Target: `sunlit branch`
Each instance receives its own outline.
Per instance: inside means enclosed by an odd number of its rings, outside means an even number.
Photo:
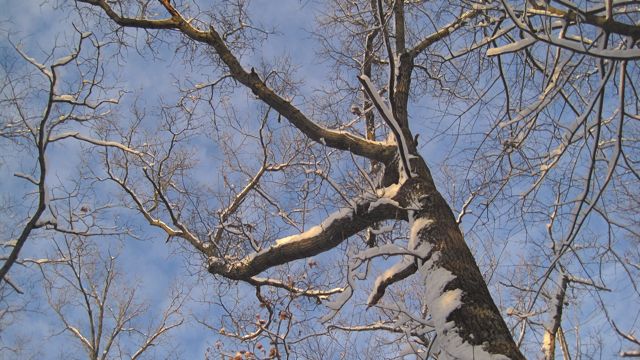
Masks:
[[[336,212],[320,224],[300,234],[278,240],[274,245],[266,249],[248,256],[238,261],[229,261],[214,257],[209,258],[209,272],[221,275],[231,279],[246,280],[272,267],[280,265],[296,260],[313,256],[334,248],[345,240],[375,223],[383,220],[405,218],[405,211],[399,208],[395,201],[366,200],[358,202],[355,208],[346,208]]]
[[[233,78],[247,87],[264,102],[273,108],[307,136],[316,142],[339,149],[349,151],[362,156],[384,162],[389,161],[393,155],[393,147],[380,142],[372,141],[358,137],[349,133],[328,129],[319,125],[308,118],[288,100],[278,95],[269,87],[263,81],[253,69],[249,72],[244,69],[237,58],[230,50],[214,27],[210,26],[208,30],[201,30],[190,24],[175,8],[168,0],[161,0],[162,5],[170,14],[172,18],[159,20],[133,19],[119,16],[105,0],[87,0],[82,2],[101,7],[110,18],[121,26],[154,29],[173,29],[178,30],[188,37],[195,41],[207,44],[214,48],[219,57],[227,66]]]
[[[315,298],[319,300],[325,300],[331,295],[337,294],[342,292],[346,289],[343,287],[339,287],[331,289],[324,290],[314,289],[306,289],[292,285],[280,280],[268,278],[256,277],[252,277],[245,281],[255,286],[269,286],[284,289],[291,293],[302,296],[308,297]]]
[[[480,8],[475,8],[462,14],[454,21],[444,26],[436,32],[429,35],[424,38],[417,44],[409,50],[414,57],[426,50],[431,45],[445,38],[455,31],[463,26],[468,21],[483,13]]]
[[[58,134],[49,138],[49,142],[54,142],[69,138],[73,138],[95,145],[105,147],[109,147],[116,148],[125,152],[141,157],[145,155],[144,153],[138,151],[118,142],[114,141],[108,141],[91,138],[81,134],[78,132],[68,132],[64,133]]]

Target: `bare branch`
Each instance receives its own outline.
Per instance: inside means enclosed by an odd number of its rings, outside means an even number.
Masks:
[[[158,29],[174,29],[179,30],[191,39],[212,46],[222,61],[228,66],[230,73],[236,80],[244,85],[263,101],[273,108],[307,136],[318,143],[339,149],[349,151],[362,156],[384,162],[388,161],[392,157],[393,147],[380,142],[370,141],[345,132],[332,130],[323,127],[309,119],[289,101],[276,94],[272,89],[268,87],[253,69],[249,72],[244,69],[237,58],[229,49],[213,26],[206,31],[194,27],[166,0],[160,0],[164,7],[171,15],[171,19],[161,20],[131,19],[119,16],[104,0],[81,1],[92,5],[101,7],[109,17],[121,26]]]
[[[303,233],[278,240],[276,244],[262,251],[248,256],[241,260],[228,263],[225,259],[209,258],[209,272],[233,279],[244,280],[256,275],[272,267],[296,260],[317,255],[335,247],[348,238],[372,225],[373,223],[388,219],[403,219],[406,215],[393,199],[387,199],[392,201],[364,200],[360,202],[352,209],[343,209],[333,214],[321,223]]]

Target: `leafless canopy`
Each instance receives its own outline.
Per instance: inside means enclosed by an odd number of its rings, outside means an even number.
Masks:
[[[74,138],[90,147],[92,162],[82,180],[116,185],[123,199],[120,206],[163,234],[159,240],[181,249],[192,269],[206,271],[213,287],[202,299],[222,315],[213,319],[198,313],[195,319],[226,342],[211,350],[235,358],[326,357],[346,350],[339,346],[366,337],[382,349],[374,355],[358,344],[348,358],[415,354],[422,358],[522,358],[543,353],[545,358],[578,358],[602,351],[637,357],[638,342],[640,238],[639,114],[640,4],[632,1],[513,1],[331,0],[319,5],[295,3],[316,15],[304,38],[282,30],[259,12],[270,5],[244,2],[78,0],[67,8],[80,15],[82,26],[96,35],[80,34],[82,41],[97,38],[116,49],[110,64],[123,63],[134,49],[158,65],[167,59],[176,90],[172,99],[162,98],[154,108],[132,100],[129,113],[100,117],[99,107],[120,97],[92,104],[87,96],[55,92],[56,68],[76,59],[73,55],[48,67],[23,54],[52,84],[48,103],[95,110],[87,132],[53,132],[62,122],[86,120],[71,111],[63,117],[45,115],[36,126],[30,119],[3,121],[0,133],[6,139],[30,139],[37,154],[36,176],[18,175],[38,188],[39,199],[21,233],[16,236],[0,274],[4,282],[30,233],[41,226],[83,237],[90,229],[63,229],[46,195],[46,143]],[[295,54],[269,54],[282,37],[300,42]],[[17,94],[3,90],[17,114],[22,108]],[[310,52],[323,61],[310,65],[302,63]],[[626,298],[628,314],[614,311]]]

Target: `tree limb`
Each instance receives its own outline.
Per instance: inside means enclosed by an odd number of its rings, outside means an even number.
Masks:
[[[250,255],[238,261],[228,262],[224,259],[210,257],[208,270],[213,274],[217,274],[232,279],[250,281],[250,278],[272,267],[280,265],[296,260],[313,256],[334,248],[345,240],[375,223],[386,219],[406,219],[406,211],[397,206],[397,201],[383,197],[383,201],[375,200],[360,201],[355,208],[343,209],[334,213],[320,224],[300,234],[278,240],[274,245],[262,251]]]
[[[268,86],[263,81],[253,69],[249,72],[245,70],[238,59],[229,49],[222,38],[212,25],[206,32],[193,26],[178,12],[168,0],[159,0],[171,15],[171,19],[154,20],[125,18],[116,13],[105,0],[79,0],[81,2],[102,8],[107,15],[120,26],[151,29],[171,29],[178,30],[191,39],[211,46],[228,68],[232,77],[247,87],[259,98],[274,109],[308,137],[314,141],[333,148],[349,151],[357,155],[387,163],[393,158],[394,147],[380,142],[368,140],[343,131],[332,130],[321,126],[308,118],[296,107],[289,101],[278,95]]]

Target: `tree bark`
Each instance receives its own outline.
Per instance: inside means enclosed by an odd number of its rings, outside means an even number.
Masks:
[[[400,205],[417,208],[410,216],[412,236],[416,237],[416,249],[425,248],[427,255],[419,261],[418,269],[424,280],[426,291],[423,297],[435,324],[441,358],[481,358],[482,352],[495,355],[503,355],[511,359],[524,359],[516,345],[504,321],[489,292],[485,281],[447,203],[431,182],[420,178],[411,178],[403,185],[401,192],[408,193],[404,198],[409,202]]]

